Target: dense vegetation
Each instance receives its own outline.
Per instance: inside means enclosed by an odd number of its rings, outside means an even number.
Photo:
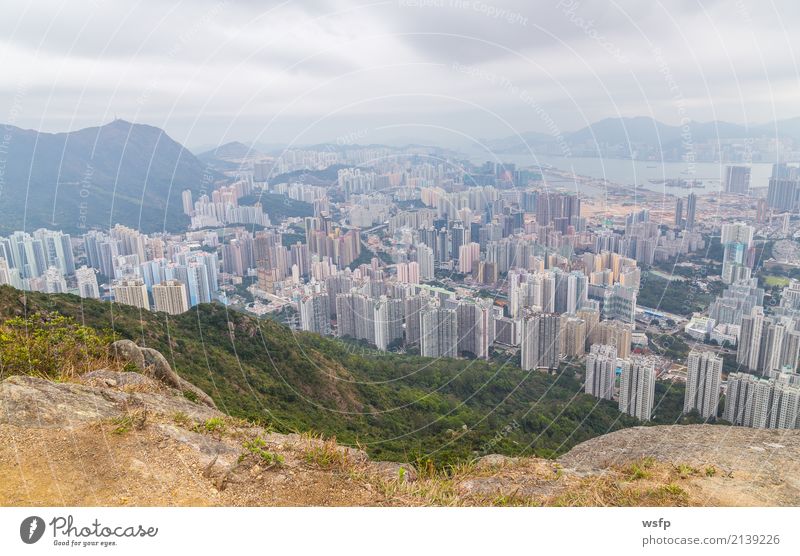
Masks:
[[[699,281],[690,276],[686,280],[677,279],[669,280],[651,272],[645,272],[642,277],[641,284],[637,299],[637,303],[642,306],[684,316],[690,316],[695,312],[705,311],[718,292],[714,291],[703,291]]]
[[[400,460],[432,459],[438,466],[483,453],[532,454],[547,456],[558,454],[589,438],[638,423],[635,419],[619,413],[614,403],[583,395],[579,366],[565,365],[558,376],[524,371],[510,364],[446,359],[437,360],[405,355],[386,354],[307,333],[295,333],[268,318],[260,321],[217,305],[203,305],[177,317],[65,295],[51,296],[23,292],[0,286],[0,319],[54,310],[96,330],[112,330],[116,336],[161,350],[177,372],[210,394],[225,412],[268,424],[278,431],[317,431],[351,444],[360,444],[376,458]],[[681,387],[660,385],[657,394],[657,422],[674,423],[679,417],[683,393]]]
[[[15,374],[25,374],[60,380],[64,380],[111,363],[107,347],[112,338],[108,333],[99,333],[90,327],[78,324],[75,320],[58,314],[45,312],[9,318],[0,323],[0,379]]]
[[[346,166],[337,164],[321,170],[298,170],[278,175],[270,179],[270,183],[287,183],[294,182],[309,183],[313,185],[337,182],[339,170]]]
[[[261,203],[263,211],[267,213],[273,222],[279,222],[285,218],[313,216],[313,205],[302,201],[291,199],[287,195],[268,193],[265,192],[239,198],[239,204],[243,206],[255,204],[257,202]]]

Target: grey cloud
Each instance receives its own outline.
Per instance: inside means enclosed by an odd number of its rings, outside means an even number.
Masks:
[[[289,141],[300,135],[309,144],[368,127],[376,138],[415,131],[428,137],[509,135],[505,119],[521,130],[544,130],[542,110],[566,132],[607,116],[652,115],[672,124],[677,116],[674,104],[677,93],[688,103],[692,118],[759,121],[796,115],[798,37],[794,31],[800,21],[800,4],[790,0],[772,2],[688,0],[662,2],[579,0],[525,1],[484,0],[290,1],[223,0],[145,1],[132,4],[118,0],[43,0],[27,6],[16,2],[0,21],[0,58],[6,78],[0,83],[0,123],[24,86],[20,124],[50,131],[101,123],[115,115],[158,125],[190,144],[214,143],[222,139]],[[426,124],[454,130],[437,132],[423,131]],[[471,67],[470,72],[453,70],[456,64]]]

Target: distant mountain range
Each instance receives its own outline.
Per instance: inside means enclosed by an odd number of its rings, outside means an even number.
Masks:
[[[630,118],[606,118],[574,132],[562,132],[561,135],[536,132],[524,132],[517,136],[511,136],[485,141],[491,148],[499,152],[524,152],[530,146],[553,145],[562,142],[569,146],[610,146],[614,145],[631,146],[646,145],[666,152],[672,149],[680,148],[683,141],[689,138],[694,144],[721,139],[734,139],[772,137],[790,138],[800,141],[800,118],[795,118],[748,126],[720,121],[702,122],[692,121],[688,123],[688,133],[680,126],[669,125],[648,117],[632,117]]]
[[[244,163],[263,157],[263,153],[244,143],[235,141],[216,146],[215,148],[200,153],[196,157],[207,166],[219,172],[234,172],[241,169]]]
[[[187,227],[188,219],[182,212],[181,192],[187,188],[193,191],[210,190],[221,175],[209,169],[196,157],[159,128],[116,120],[104,126],[88,128],[66,133],[46,133],[6,126],[7,146],[5,169],[0,196],[0,233],[23,229],[28,231],[41,227],[57,228],[75,234],[94,227],[103,228],[119,223],[135,227],[145,232],[174,231]]]
[[[214,159],[228,161],[237,161],[262,156],[262,153],[250,146],[241,142],[233,141],[201,153],[197,155],[198,159],[203,160],[209,160]]]
[[[195,192],[212,190],[218,181],[225,179],[223,172],[238,169],[243,161],[261,156],[264,151],[239,142],[226,143],[196,156],[157,127],[117,120],[106,125],[64,133],[44,133],[5,125],[0,154],[0,233],[46,227],[77,233],[93,228],[107,228],[119,222],[147,232],[182,230],[189,221],[182,211],[181,192],[187,188]],[[576,153],[590,153],[602,146],[645,146],[674,154],[680,152],[684,134],[682,127],[669,125],[647,117],[608,118],[576,131],[565,133],[559,138],[547,133],[535,132],[484,141],[496,153],[521,153],[532,147],[556,154],[565,143]],[[690,139],[697,144],[711,140],[769,137],[792,138],[800,142],[800,117],[751,126],[721,122],[689,122]],[[326,149],[349,148],[353,146],[329,145]]]

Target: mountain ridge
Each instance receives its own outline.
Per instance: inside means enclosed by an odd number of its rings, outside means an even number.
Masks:
[[[0,233],[23,229],[28,231],[41,227],[57,228],[72,233],[80,233],[92,228],[108,228],[118,223],[134,227],[144,232],[176,231],[185,227],[189,220],[182,212],[181,193],[185,188],[196,192],[209,189],[221,176],[201,163],[194,155],[158,127],[117,119],[107,124],[68,132],[46,133],[7,125],[8,148],[0,208]]]
[[[653,146],[660,145],[663,150],[678,148],[684,140],[699,142],[718,139],[770,137],[769,136],[789,137],[800,141],[800,117],[786,119],[749,125],[716,120],[703,122],[692,120],[683,125],[675,125],[667,124],[648,116],[634,116],[630,117],[611,117],[602,119],[576,130],[561,133],[559,139],[569,145],[589,144],[598,145],[624,145],[647,144]],[[509,153],[524,150],[526,146],[517,135],[486,140],[490,146]],[[557,137],[539,132],[523,132],[519,134],[529,143],[557,143]]]

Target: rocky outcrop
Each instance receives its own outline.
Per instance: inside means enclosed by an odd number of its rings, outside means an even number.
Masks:
[[[650,459],[676,466],[687,466],[709,472],[700,483],[707,495],[730,505],[800,505],[800,430],[767,430],[728,426],[694,425],[675,425],[656,427],[638,427],[622,430],[589,440],[575,447],[558,461],[565,467],[585,473],[595,473],[634,461]]]
[[[30,376],[11,376],[0,383],[0,505],[366,505],[478,505],[501,504],[562,505],[800,505],[800,431],[770,431],[707,425],[643,427],[622,430],[582,443],[557,460],[489,455],[439,474],[407,464],[371,461],[365,452],[310,435],[280,434],[226,415],[206,403],[206,393],[190,388],[174,373],[162,355],[131,343],[115,343],[115,354],[141,372],[100,369],[82,375],[77,382],[54,382]]]
[[[141,353],[145,373],[100,369],[85,374],[76,382],[55,382],[31,376],[11,376],[0,383],[0,505],[214,505],[365,505],[378,503],[371,481],[408,484],[416,479],[416,471],[410,465],[371,461],[365,452],[308,435],[274,433],[245,421],[235,419],[199,402],[207,395],[198,393],[194,402],[185,395],[186,385],[170,376],[169,366],[152,351],[134,350],[130,344],[117,345],[117,354],[134,363]]]
[[[118,340],[111,345],[111,351],[119,359],[126,363],[130,363],[137,369],[144,374],[160,381],[167,386],[183,392],[187,396],[196,398],[200,402],[209,407],[216,409],[216,404],[204,391],[182,378],[173,370],[165,357],[158,351],[152,348],[140,347],[130,340]]]
[[[49,428],[70,429],[106,419],[114,419],[136,409],[159,415],[172,415],[180,411],[194,419],[203,420],[223,415],[216,410],[191,402],[180,391],[167,389],[149,378],[137,373],[100,370],[85,375],[86,384],[65,382],[57,383],[31,376],[12,376],[0,383],[0,423],[29,428]]]
[[[476,471],[457,483],[458,492],[463,498],[481,503],[511,497],[548,504],[569,505],[602,505],[609,504],[748,506],[795,506],[800,504],[800,430],[763,430],[712,425],[676,425],[628,428],[595,438],[578,445],[554,462],[532,458],[511,458],[494,454],[479,459],[474,466]]]

